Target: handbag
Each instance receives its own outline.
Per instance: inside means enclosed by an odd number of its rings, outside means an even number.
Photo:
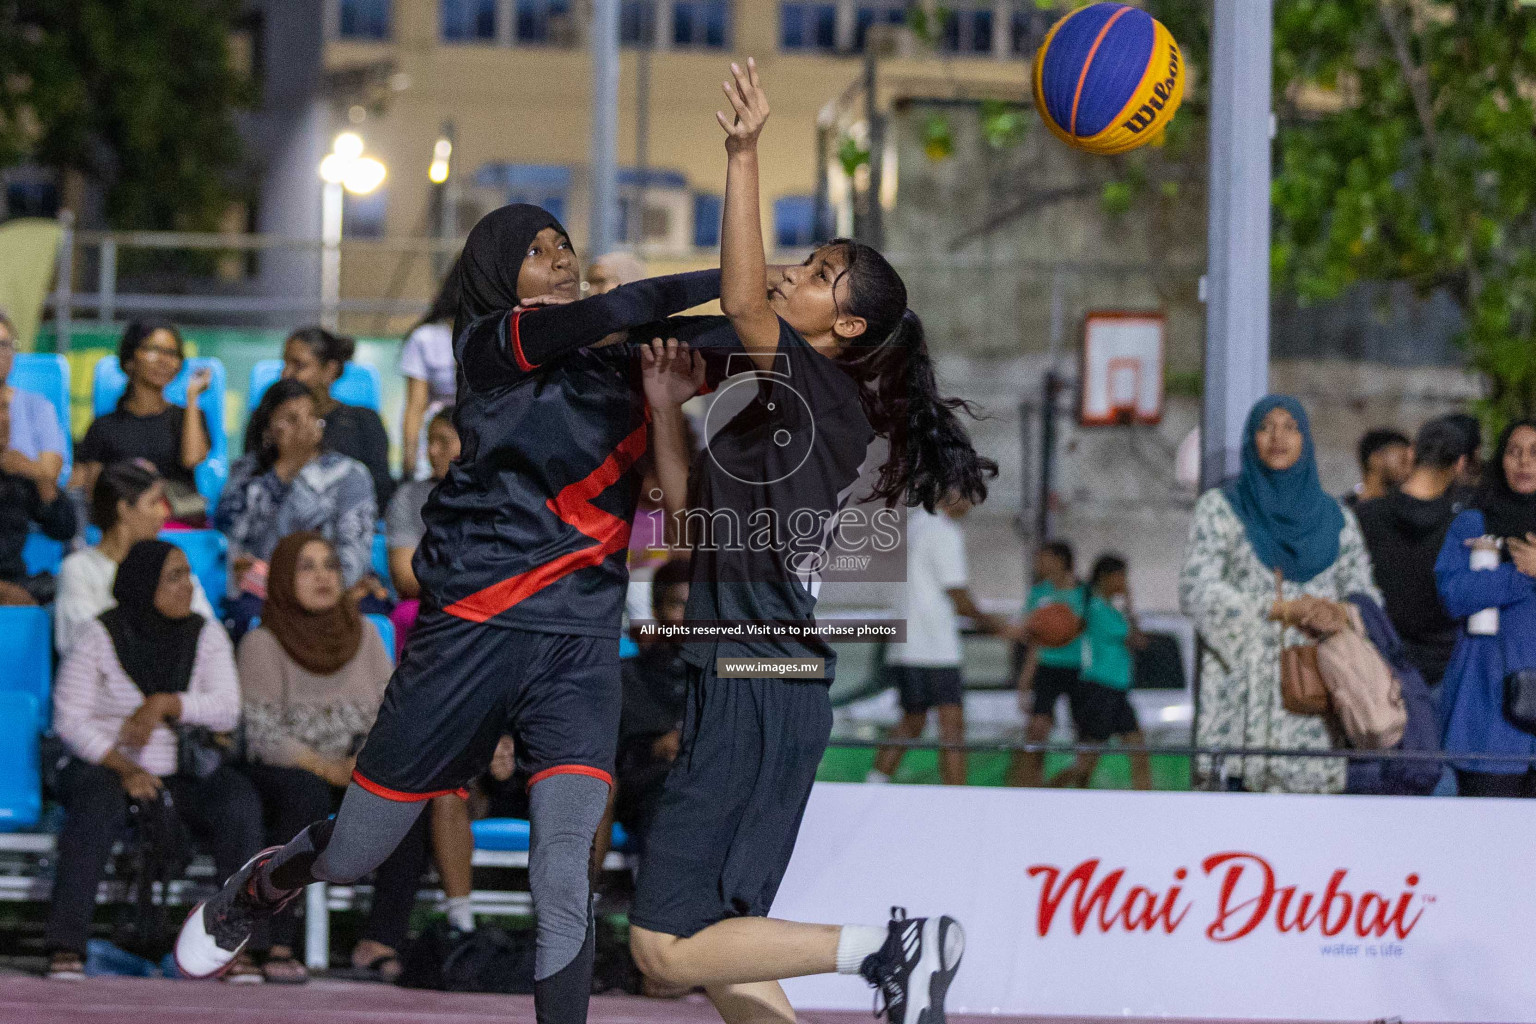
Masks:
[[[240,745],[238,735],[233,732],[216,732],[204,726],[178,725],[176,729],[177,747],[177,773],[198,780],[206,779],[224,765],[237,759]]]
[[[1323,679],[1318,660],[1318,648],[1315,642],[1284,646],[1284,632],[1286,624],[1282,621],[1280,625],[1282,646],[1280,659],[1281,679],[1281,703],[1284,710],[1292,714],[1315,716],[1327,714],[1331,707],[1329,692]],[[1275,571],[1277,598],[1283,600],[1283,573],[1278,567]]]
[[[1352,602],[1347,607],[1350,625],[1322,641],[1318,648],[1318,667],[1329,692],[1333,709],[1349,743],[1356,749],[1384,749],[1395,747],[1401,740],[1407,724],[1407,711],[1397,676],[1367,636],[1359,611]]]
[[[207,500],[196,488],[180,480],[163,480],[163,487],[170,518],[178,522],[195,524],[206,521],[208,510]]]
[[[1527,733],[1536,734],[1536,669],[1527,668],[1512,672],[1505,676],[1503,683],[1503,712],[1510,724]]]

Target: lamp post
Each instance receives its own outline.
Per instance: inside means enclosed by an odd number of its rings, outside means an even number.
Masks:
[[[364,155],[364,142],[355,132],[341,132],[333,141],[332,151],[320,162],[319,173],[323,182],[322,205],[321,323],[326,329],[335,330],[339,325],[340,273],[340,249],[344,200],[344,191],[361,196],[370,194],[382,184],[387,174],[386,166],[374,157]]]

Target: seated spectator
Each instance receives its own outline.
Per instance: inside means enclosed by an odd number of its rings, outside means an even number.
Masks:
[[[333,814],[351,780],[355,757],[373,722],[394,668],[376,628],[359,613],[355,600],[344,591],[337,551],[316,532],[300,532],[284,538],[273,550],[261,625],[245,635],[239,646],[238,663],[243,693],[248,770],[265,803],[271,844],[285,843],[310,823]],[[425,816],[378,870],[373,901],[362,939],[352,952],[353,965],[391,982],[400,969],[397,953],[405,939],[427,853],[427,822]],[[268,980],[289,983],[307,980],[304,966],[295,956],[299,928],[295,909],[282,912],[273,922],[272,945],[263,967]]]
[[[456,394],[456,364],[453,352],[452,324],[459,303],[459,283],[458,266],[456,262],[445,277],[430,310],[406,337],[400,360],[400,371],[406,382],[406,393],[402,419],[402,481],[426,479],[429,474],[428,431],[430,424],[441,410],[452,405]]]
[[[400,485],[390,502],[385,517],[389,569],[399,601],[391,616],[396,628],[397,655],[403,653],[406,641],[415,623],[419,609],[420,586],[412,567],[412,559],[425,532],[422,511],[433,488],[446,475],[449,466],[460,454],[460,442],[452,420],[453,408],[449,406],[438,411],[429,426],[427,451],[431,475],[427,480],[408,479]]]
[[[329,450],[351,458],[364,465],[371,476],[379,508],[386,507],[396,485],[389,471],[389,438],[378,412],[368,408],[343,404],[332,397],[331,388],[340,377],[355,351],[355,340],[317,327],[306,327],[294,332],[285,343],[282,379],[296,381],[309,389],[315,397],[317,414],[323,421],[325,447]],[[261,446],[261,435],[253,415],[244,441],[247,455]]]
[[[205,518],[205,504],[196,492],[193,469],[211,453],[209,428],[203,411],[188,417],[186,408],[172,404],[164,396],[164,390],[182,370],[184,342],[178,329],[168,322],[148,320],[129,323],[119,344],[118,359],[129,383],[115,410],[93,421],[80,445],[70,486],[89,494],[98,475],[106,464],[140,458],[150,461],[165,482],[174,520],[200,526]],[[187,407],[194,408],[211,381],[207,369],[195,373],[188,382]]]
[[[1358,457],[1362,478],[1352,491],[1341,499],[1343,504],[1352,509],[1363,502],[1383,497],[1402,484],[1411,470],[1411,446],[1408,437],[1399,431],[1391,428],[1377,428],[1367,432],[1361,439],[1358,446]]]
[[[643,855],[646,834],[658,807],[665,778],[680,748],[687,675],[680,642],[643,637],[636,639],[641,653],[623,661],[620,736],[616,755],[614,815],[630,835],[632,851]],[[690,562],[684,558],[672,560],[659,568],[652,580],[653,618],[662,623],[679,624],[684,622],[689,590]],[[595,866],[600,867],[611,839],[611,829],[599,829],[596,845],[601,848]]]
[[[266,564],[282,538],[301,531],[316,531],[336,547],[345,585],[360,599],[381,600],[382,589],[369,573],[377,512],[372,485],[365,467],[357,461],[324,448],[323,429],[313,392],[297,380],[281,380],[269,388],[251,419],[261,443],[235,463],[219,503],[214,524],[230,538],[231,602],[227,610],[232,636],[241,637],[265,598]]]
[[[1460,796],[1536,798],[1536,769],[1524,760],[1480,760],[1476,754],[1524,758],[1536,753],[1536,736],[1514,725],[1503,712],[1506,678],[1511,672],[1536,666],[1536,451],[1536,420],[1524,419],[1507,426],[1485,470],[1486,481],[1475,503],[1452,520],[1435,567],[1438,589],[1448,615],[1464,622],[1444,675],[1440,703],[1445,720],[1443,750],[1458,756],[1452,761]],[[1502,540],[1502,549],[1491,569],[1471,568],[1475,548],[1494,548]]]
[[[168,790],[180,818],[213,855],[220,878],[240,869],[261,847],[261,809],[256,790],[242,773],[223,765],[202,779],[178,773],[178,726],[202,726],[215,731],[232,731],[238,722],[240,698],[230,643],[222,628],[192,611],[192,576],[184,553],[169,543],[151,539],[137,544],[125,555],[112,588],[116,606],[94,620],[60,666],[53,693],[54,727],[72,757],[62,772],[61,789],[66,818],[58,840],[58,858],[46,932],[50,978],[83,978],[83,964],[98,887],[113,846],[128,820],[128,801],[152,801]],[[237,958],[226,981],[260,980],[248,958]]]
[[[47,479],[57,483],[64,465],[65,437],[58,413],[45,396],[8,384],[0,384],[0,396],[9,401],[10,433],[8,443],[0,457],[0,469],[36,480]],[[16,349],[15,329],[8,316],[0,310],[0,382],[7,381],[13,366]]]
[[[9,394],[0,393],[0,446],[5,446],[0,457],[0,605],[33,605],[50,603],[54,598],[55,582],[50,573],[29,574],[22,554],[30,528],[35,523],[48,537],[62,541],[71,540],[77,531],[77,517],[72,503],[58,486],[56,469],[50,472],[8,448],[11,429]]]
[[[1360,527],[1370,555],[1374,577],[1385,599],[1385,610],[1403,643],[1405,653],[1433,691],[1439,685],[1454,648],[1459,628],[1443,607],[1436,587],[1435,564],[1450,525],[1459,511],[1456,486],[1469,461],[1466,436],[1462,428],[1445,417],[1426,422],[1415,437],[1413,471],[1399,489],[1379,499],[1363,502],[1357,508]]]
[[[600,256],[589,265],[586,272],[587,296],[606,294],[623,285],[639,281],[647,276],[645,265],[635,256],[629,252],[615,251]]]
[[[137,542],[155,539],[166,523],[167,511],[162,480],[147,461],[138,461],[109,464],[98,476],[91,495],[90,522],[103,532],[99,545],[75,551],[63,560],[54,612],[55,646],[61,656],[69,652],[99,615],[115,606],[112,592],[119,565]],[[199,580],[193,575],[192,611],[208,620],[218,621]]]

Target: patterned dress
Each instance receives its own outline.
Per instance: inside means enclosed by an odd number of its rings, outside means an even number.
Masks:
[[[1180,603],[1204,641],[1196,744],[1216,748],[1330,749],[1334,746],[1324,718],[1289,714],[1281,707],[1279,666],[1282,627],[1267,618],[1276,596],[1274,571],[1261,563],[1248,540],[1243,525],[1220,488],[1202,494],[1196,507],[1180,581]],[[1245,788],[1254,792],[1335,793],[1343,791],[1346,761],[1338,758],[1283,758],[1251,756],[1213,765],[1214,757],[1199,758],[1199,771],[1241,775]],[[1285,599],[1305,594],[1342,602],[1352,593],[1364,593],[1381,602],[1355,515],[1345,508],[1338,556],[1334,563],[1305,584],[1284,583]],[[1285,644],[1305,642],[1304,635],[1287,628]]]

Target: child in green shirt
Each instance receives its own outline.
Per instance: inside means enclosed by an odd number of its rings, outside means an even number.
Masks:
[[[1081,743],[1105,743],[1115,737],[1128,748],[1143,748],[1146,743],[1127,693],[1134,679],[1133,647],[1139,649],[1145,642],[1131,620],[1127,564],[1121,556],[1105,553],[1095,563],[1089,578],[1080,681],[1073,698],[1073,711]],[[1052,780],[1052,785],[1087,787],[1098,762],[1098,754],[1084,754]],[[1151,789],[1150,761],[1144,750],[1132,749],[1130,754],[1134,789]]]

